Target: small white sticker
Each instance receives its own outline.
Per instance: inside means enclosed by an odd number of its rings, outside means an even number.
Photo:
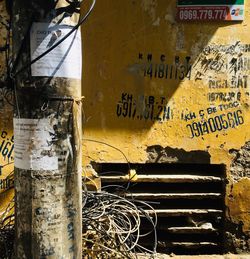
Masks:
[[[28,170],[58,170],[58,159],[53,149],[52,141],[53,139],[54,130],[50,124],[48,119],[20,119],[14,118],[14,164],[16,168]]]
[[[37,61],[31,65],[31,70],[32,76],[64,77],[67,78],[81,79],[82,67],[81,37],[80,30],[74,32],[54,49],[42,58]],[[30,40],[31,60],[33,60],[46,51],[55,44],[61,39],[68,33],[72,30],[72,27],[67,25],[57,25],[45,23],[33,23],[31,30],[30,36]]]

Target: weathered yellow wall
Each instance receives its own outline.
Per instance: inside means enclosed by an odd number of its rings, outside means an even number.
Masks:
[[[83,38],[84,50],[83,85],[85,122],[84,127],[84,139],[89,139],[104,142],[122,150],[130,162],[143,163],[149,160],[147,148],[156,145],[189,151],[199,150],[208,152],[210,156],[210,163],[224,163],[227,167],[227,174],[230,181],[227,188],[227,197],[231,194],[230,202],[226,197],[226,203],[229,207],[228,214],[235,223],[244,222],[244,231],[249,231],[250,219],[249,215],[250,207],[250,195],[239,196],[240,193],[250,187],[249,181],[243,179],[244,185],[239,183],[234,186],[234,181],[230,174],[230,165],[233,158],[230,149],[240,150],[250,138],[249,123],[250,116],[249,107],[250,81],[250,37],[249,33],[250,21],[249,11],[250,3],[246,0],[245,9],[245,20],[241,22],[197,22],[185,23],[177,22],[175,18],[176,8],[176,1],[154,0],[142,0],[138,1],[130,0],[99,0],[91,17],[83,27]],[[85,165],[91,161],[102,162],[127,162],[122,154],[115,149],[102,143],[97,143],[84,140],[84,159]],[[144,66],[167,64],[170,71],[171,65],[175,65],[175,58],[179,56],[179,69],[175,80],[175,67],[171,80],[169,73],[167,78],[155,78],[153,70],[153,77],[144,76]],[[192,137],[189,125],[197,127],[195,123],[209,120],[212,124],[215,117],[217,121],[221,121],[223,128],[217,127],[214,132],[206,133]],[[143,104],[139,101],[144,95],[147,101],[151,95],[155,98],[153,120],[140,117]],[[163,107],[169,108],[170,112],[169,120],[158,121],[156,111],[161,109],[161,101]],[[121,104],[123,94],[124,103],[128,95],[132,95],[131,110],[131,119],[126,113],[127,104]],[[182,80],[181,70],[187,71],[186,57],[190,57],[191,73]],[[238,209],[232,209],[242,197],[243,201]],[[228,94],[224,99],[217,98],[223,93]],[[152,54],[152,61],[148,62],[147,58],[148,54]],[[228,88],[222,88],[226,81]],[[189,114],[196,114],[193,119]],[[232,187],[235,191],[230,194]],[[218,100],[213,100],[214,95]]]
[[[250,227],[249,214],[249,202],[250,190],[249,186],[250,184],[250,180],[249,178],[245,178],[233,185],[232,193],[232,198],[229,198],[228,203],[228,205],[230,209],[230,215],[232,218],[234,222],[243,222],[243,231],[248,232],[249,232]]]
[[[180,23],[175,20],[176,0],[98,0],[91,16],[83,26],[83,74],[84,116],[83,157],[85,166],[91,161],[102,162],[126,162],[125,158],[116,148],[121,149],[131,163],[144,163],[150,159],[146,148],[156,145],[189,151],[205,151],[210,157],[210,163],[224,163],[227,167],[227,175],[230,181],[227,187],[226,203],[228,207],[227,214],[231,221],[238,224],[242,221],[244,233],[250,232],[250,197],[248,193],[250,188],[249,173],[245,171],[239,178],[232,177],[231,170],[237,175],[239,170],[231,164],[246,142],[250,140],[249,122],[250,70],[250,32],[249,0],[245,5],[245,20],[241,22],[208,22]],[[0,89],[3,102],[0,108],[0,133],[7,131],[6,140],[12,138],[12,107],[4,100],[4,90]],[[223,129],[201,135],[192,137],[190,128],[196,122],[211,121],[215,118],[223,123]],[[144,69],[151,65],[164,67],[164,71],[149,78],[149,73],[144,76]],[[227,93],[228,100],[212,100],[209,96],[218,96],[218,93]],[[3,169],[2,179],[13,169],[13,164]],[[164,115],[158,112],[162,109],[170,112],[165,120],[157,120]],[[1,20],[5,21],[4,12],[4,2],[0,2]],[[6,164],[6,156],[0,155],[0,162],[2,166]],[[6,35],[6,28],[0,24],[1,35]],[[125,109],[131,105],[131,118]],[[4,44],[4,37],[0,37],[0,47]],[[230,104],[235,104],[236,108],[224,108]],[[250,154],[246,153],[244,159],[250,161]],[[182,80],[182,71],[189,72]],[[4,53],[1,53],[0,60],[3,65]],[[150,119],[147,119],[147,109],[150,109]],[[148,54],[152,54],[152,61],[147,60]],[[226,81],[229,88],[221,88]],[[243,69],[239,66],[243,57]],[[168,65],[168,75],[166,79],[166,65]],[[234,60],[239,68],[235,70]],[[149,100],[155,102],[147,106]],[[1,77],[4,73],[2,64]],[[216,81],[218,88],[213,88]],[[170,78],[171,64],[173,70]],[[126,102],[128,98],[133,101]],[[11,158],[8,162],[14,162]]]
[[[147,161],[146,147],[155,144],[191,150],[208,150],[211,155],[211,163],[229,162],[228,150],[232,148],[240,148],[248,138],[248,100],[249,88],[239,89],[209,89],[209,78],[215,79],[226,78],[229,82],[234,74],[229,68],[217,73],[212,67],[206,71],[201,67],[206,57],[215,60],[216,54],[207,55],[204,49],[212,45],[220,46],[224,45],[231,46],[235,45],[239,40],[241,44],[247,44],[249,25],[248,11],[244,23],[213,22],[205,23],[179,23],[175,21],[176,1],[125,1],[109,1],[98,1],[92,17],[84,27],[84,66],[83,91],[86,98],[84,103],[85,119],[85,138],[92,138],[113,144],[123,150],[131,162],[143,162]],[[161,122],[142,119],[137,119],[137,112],[134,119],[117,115],[116,111],[123,92],[133,95],[133,101],[143,95],[154,96],[159,103],[162,97],[166,98],[165,104],[171,108],[171,118],[167,121]],[[175,56],[180,56],[180,64],[184,64],[186,55],[191,57],[190,63],[192,64],[191,79],[180,80],[143,77],[143,67],[147,62],[147,53],[153,54],[153,64],[160,64],[160,54],[166,55],[166,64],[174,64]],[[243,125],[194,138],[191,137],[187,124],[202,120],[198,115],[200,110],[205,110],[205,119],[241,109],[244,120]],[[220,111],[218,106],[229,102],[212,102],[208,100],[208,94],[216,92],[234,93],[241,92],[241,99],[237,108]],[[103,146],[87,143],[87,152],[91,157],[90,159],[109,161],[121,161],[125,159]],[[221,56],[219,62],[228,63],[235,56],[240,56],[238,52],[234,55],[218,52]],[[187,113],[196,113],[197,118],[189,121],[181,120],[181,112]],[[217,113],[206,115],[206,110],[213,106],[217,107]],[[249,71],[240,72],[236,75],[248,76]],[[243,57],[250,57],[249,53],[243,53]],[[138,58],[139,53],[143,54],[143,60]],[[198,72],[204,74],[199,77]]]
[[[14,155],[13,148],[13,142],[12,117],[12,106],[8,102],[13,103],[11,92],[5,88],[0,88],[0,164],[1,168],[0,175],[0,221],[9,203],[13,198],[13,189],[9,190],[12,185],[13,187],[13,180],[10,176],[14,168],[13,159]],[[5,2],[1,0],[0,5],[0,30],[1,34],[0,41],[0,47],[4,48],[6,44],[8,17],[5,6]],[[0,86],[6,86],[5,78],[6,72],[6,68],[5,51],[0,51]]]

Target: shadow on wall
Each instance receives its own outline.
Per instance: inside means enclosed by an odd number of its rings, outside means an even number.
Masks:
[[[191,163],[189,164],[196,163],[200,163],[202,160],[202,163],[206,164],[210,164],[210,157],[211,157],[209,153],[205,151],[195,150],[197,151],[192,151],[188,152],[183,149],[176,149],[169,147],[164,148],[160,146],[157,145],[153,146],[147,147],[148,161],[146,162],[153,163]]]
[[[182,105],[188,106],[190,101],[184,97],[192,88],[194,83],[200,82],[206,73],[208,66],[218,68],[220,61],[220,56],[215,56],[213,62],[206,60],[208,44],[218,28],[232,25],[232,22],[179,22],[175,19],[176,13],[176,1],[154,0],[142,0],[138,1],[132,0],[125,1],[121,0],[109,0],[105,1],[98,1],[91,18],[83,28],[83,86],[85,121],[84,129],[104,129],[145,130],[151,128],[154,123],[172,121],[175,116],[176,110],[180,109]],[[183,103],[179,104],[174,104],[172,99],[178,89],[182,89]],[[200,69],[194,69],[198,61]]]

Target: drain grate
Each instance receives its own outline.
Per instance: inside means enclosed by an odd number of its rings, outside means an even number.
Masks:
[[[157,234],[158,238],[158,252],[181,254],[204,254],[223,253],[224,221],[224,195],[225,191],[224,180],[225,167],[221,165],[187,164],[133,164],[129,166],[134,169],[136,173],[129,185],[130,194],[125,194],[129,197],[144,201],[151,202],[158,216]],[[132,174],[128,175],[128,164],[123,164],[102,163],[104,164],[95,164],[95,168],[101,177],[103,187],[106,187],[108,191],[115,192],[117,185],[126,185]],[[152,249],[152,242],[150,236],[145,239],[140,239],[142,245]],[[145,232],[149,226],[144,222],[141,226]],[[153,211],[148,211],[148,213],[153,215]]]

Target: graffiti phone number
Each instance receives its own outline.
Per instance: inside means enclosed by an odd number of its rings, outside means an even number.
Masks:
[[[4,158],[13,159],[12,155],[14,147],[14,136],[13,136],[10,138],[6,137],[8,136],[8,133],[6,131],[2,131],[0,137],[1,137],[0,142],[0,153]]]
[[[122,94],[122,100],[117,104],[116,111],[116,115],[119,117],[142,120],[159,121],[164,121],[169,120],[172,116],[172,111],[169,106],[168,107],[165,103],[164,99],[166,98],[162,97],[159,99],[153,96],[142,96],[139,98],[134,98],[132,94]]]
[[[234,112],[229,112],[229,113],[216,116],[212,118],[210,118],[206,121],[202,122],[194,122],[191,124],[187,124],[187,128],[189,129],[191,138],[203,136],[203,135],[212,133],[216,132],[230,128],[234,128],[240,125],[244,124],[244,119],[242,116],[242,111],[238,110]]]
[[[206,8],[198,9],[198,7],[196,8],[192,7],[194,8],[183,9],[185,8],[179,10],[178,15],[179,20],[184,21],[191,21],[196,20],[194,21],[201,20],[225,20],[227,16],[227,11],[226,7],[218,7],[212,8],[214,7],[208,8],[210,9]]]

